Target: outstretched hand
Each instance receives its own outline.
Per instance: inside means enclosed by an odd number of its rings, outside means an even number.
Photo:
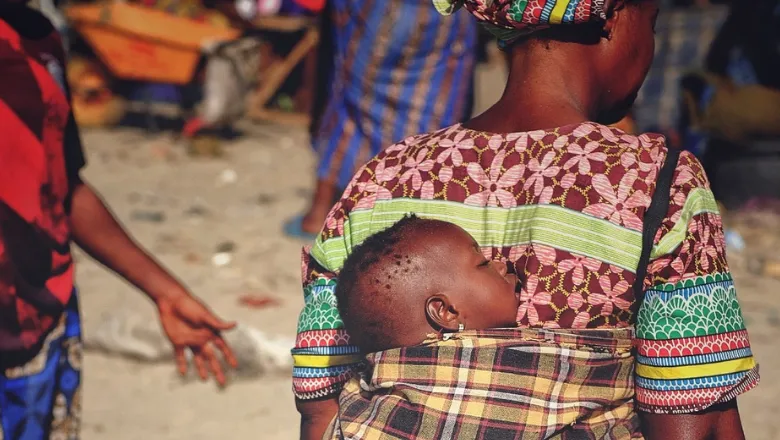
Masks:
[[[189,366],[184,350],[188,348],[192,351],[194,364],[200,378],[205,381],[211,373],[219,385],[224,386],[226,382],[224,369],[216,350],[219,350],[226,363],[234,369],[237,365],[237,361],[231,349],[223,339],[221,332],[234,328],[236,324],[231,322],[226,322],[217,317],[204,305],[198,299],[188,294],[162,299],[157,304],[163,329],[173,345],[178,371],[183,375],[187,373]]]
[[[235,367],[237,362],[231,350],[221,336],[221,332],[232,329],[236,324],[225,322],[218,318],[197,299],[190,294],[178,281],[132,240],[120,225],[95,191],[83,181],[78,180],[71,190],[70,224],[74,241],[91,256],[124,278],[145,293],[157,305],[163,329],[173,345],[179,372],[185,375],[189,367],[184,351],[190,348],[197,372],[203,380],[208,379],[209,371],[220,385],[225,385],[225,376],[220,357],[230,366]]]

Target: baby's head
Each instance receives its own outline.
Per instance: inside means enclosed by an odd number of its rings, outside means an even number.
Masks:
[[[519,296],[516,292],[517,277],[508,273],[506,264],[486,259],[475,240],[463,229],[450,223],[407,216],[391,227],[368,238],[353,250],[343,266],[336,289],[339,310],[354,344],[366,352],[374,352],[394,348],[419,344],[432,332],[453,332],[458,330],[460,325],[467,329],[515,327]]]

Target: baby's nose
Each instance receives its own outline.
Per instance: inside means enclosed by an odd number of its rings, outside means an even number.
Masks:
[[[502,276],[506,276],[508,269],[506,264],[500,261],[492,261],[491,263],[496,271]]]

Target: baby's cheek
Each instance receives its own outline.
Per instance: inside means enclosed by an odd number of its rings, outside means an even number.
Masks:
[[[513,299],[501,301],[501,309],[499,313],[502,318],[502,322],[507,323],[517,322],[518,308],[517,302]]]

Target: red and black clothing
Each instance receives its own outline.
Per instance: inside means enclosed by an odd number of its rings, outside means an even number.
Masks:
[[[31,356],[35,355],[47,333],[56,325],[71,297],[73,288],[73,262],[70,251],[69,200],[72,189],[79,181],[79,171],[85,163],[80,140],[70,107],[65,76],[65,53],[59,36],[47,19],[36,11],[20,5],[0,8],[0,353],[6,359]]]

